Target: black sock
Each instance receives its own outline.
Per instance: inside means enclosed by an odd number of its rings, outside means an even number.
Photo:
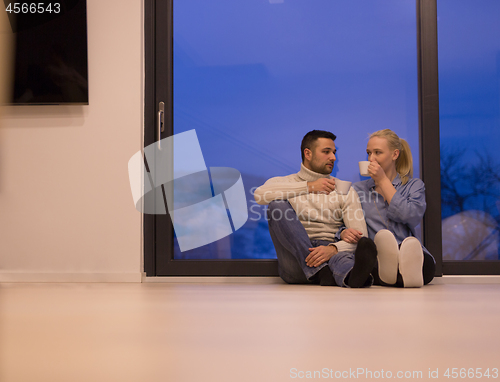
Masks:
[[[429,254],[425,253],[424,254],[423,271],[423,275],[424,285],[427,285],[434,277],[436,265],[433,259]]]
[[[324,267],[316,274],[319,280],[321,286],[335,286],[336,284],[332,273],[328,265]]]
[[[355,254],[355,261],[354,266],[350,272],[348,277],[347,284],[352,288],[359,288],[365,286],[365,285],[376,262],[377,256],[377,250],[375,244],[371,239],[363,237],[359,240]]]

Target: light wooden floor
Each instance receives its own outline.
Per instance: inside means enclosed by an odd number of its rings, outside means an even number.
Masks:
[[[0,382],[116,382],[247,381],[340,380],[355,379],[360,381],[386,378],[421,371],[422,378],[399,378],[409,380],[454,380],[443,375],[447,368],[491,368],[500,368],[500,285],[432,285],[419,289],[397,289],[377,287],[359,290],[312,286],[217,284],[0,284]],[[439,373],[439,379],[428,379],[429,369]],[[315,379],[307,378],[307,371],[317,371]],[[365,378],[360,370],[372,372],[372,378]],[[361,373],[348,375],[349,369]]]

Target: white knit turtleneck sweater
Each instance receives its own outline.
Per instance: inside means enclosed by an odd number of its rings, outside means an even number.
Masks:
[[[271,178],[254,191],[254,197],[258,204],[266,205],[275,200],[288,200],[305,228],[310,239],[333,241],[337,232],[343,224],[347,227],[356,229],[362,232],[363,236],[367,237],[367,230],[362,209],[357,192],[351,187],[347,195],[342,195],[334,191],[329,194],[317,194],[308,192],[307,183],[322,178],[334,178],[329,175],[316,173],[308,169],[302,164],[300,172],[288,176]],[[357,244],[351,244],[344,241],[335,242],[338,251],[354,251]]]

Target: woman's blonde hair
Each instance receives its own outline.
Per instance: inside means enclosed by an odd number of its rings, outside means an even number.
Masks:
[[[407,141],[398,137],[398,135],[389,129],[383,129],[375,132],[371,134],[369,138],[378,137],[386,139],[390,150],[399,150],[399,155],[396,161],[396,170],[400,176],[402,181],[402,184],[406,184],[413,175],[413,162],[412,157],[411,150]]]

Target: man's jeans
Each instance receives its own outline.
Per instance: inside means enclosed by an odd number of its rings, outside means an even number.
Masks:
[[[321,269],[326,266],[330,267],[337,285],[342,286],[346,286],[344,281],[354,264],[354,254],[350,252],[339,252],[331,258],[328,262],[316,267],[310,267],[306,265],[305,259],[310,253],[309,248],[317,247],[323,245],[325,246],[335,241],[314,240],[310,240],[304,227],[299,220],[295,211],[288,201],[272,201],[268,207],[267,214],[270,234],[277,253],[279,274],[284,281],[291,284],[297,284],[318,283],[314,276]]]

